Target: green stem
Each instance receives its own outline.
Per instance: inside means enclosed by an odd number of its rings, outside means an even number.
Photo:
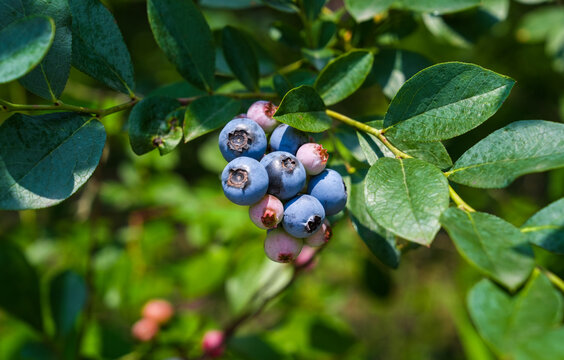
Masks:
[[[402,158],[404,159],[411,158],[413,157],[403,152],[391,144],[387,138],[383,135],[381,130],[375,128],[353,119],[337,112],[327,109],[326,112],[329,116],[346,124],[364,132],[371,134],[375,136],[398,158]]]
[[[544,269],[543,270],[543,271],[545,274],[553,284],[554,285],[561,291],[564,292],[564,280],[563,280],[555,274],[548,270]]]
[[[0,99],[0,105],[1,109],[7,112],[32,111],[46,111],[50,110],[57,111],[69,111],[94,115],[101,118],[116,112],[122,111],[132,107],[141,99],[134,97],[131,101],[112,107],[105,109],[97,109],[67,104],[60,101],[57,102],[52,105],[38,105],[14,104]]]
[[[327,109],[326,112],[329,116],[361,131],[374,135],[398,158],[403,159],[411,158],[413,157],[403,152],[391,144],[387,138],[383,135],[383,131],[372,127],[361,122],[355,120],[337,112]],[[475,212],[476,210],[466,203],[449,184],[449,195],[454,202],[459,208],[469,212]]]
[[[449,184],[449,194],[451,198],[459,208],[468,212],[475,212],[476,210],[466,203],[456,192]]]
[[[304,61],[303,59],[300,59],[283,67],[278,70],[278,73],[283,75],[298,69],[301,67]]]

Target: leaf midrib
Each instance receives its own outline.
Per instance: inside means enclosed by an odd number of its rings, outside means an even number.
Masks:
[[[507,162],[508,163],[521,161],[528,160],[534,160],[548,157],[564,155],[564,152],[557,152],[559,153],[555,153],[547,155],[536,156],[523,158],[511,159],[502,159],[494,161],[491,161],[483,163],[475,164],[464,167],[458,168],[456,168],[450,171],[449,176],[457,172],[474,168],[484,166],[492,165],[494,164]]]

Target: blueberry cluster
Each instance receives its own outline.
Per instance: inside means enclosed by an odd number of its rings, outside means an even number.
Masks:
[[[277,108],[269,101],[257,101],[249,108],[247,113],[239,115],[228,123],[222,130],[219,136],[219,147],[224,158],[229,162],[223,171],[221,178],[224,194],[232,202],[239,205],[250,205],[249,214],[254,224],[267,231],[264,248],[268,257],[277,262],[291,262],[298,256],[304,243],[314,247],[324,245],[331,238],[331,228],[326,216],[335,215],[345,207],[347,199],[347,192],[342,178],[335,170],[325,169],[329,154],[320,144],[316,144],[308,134],[284,124],[280,124],[272,117]]]

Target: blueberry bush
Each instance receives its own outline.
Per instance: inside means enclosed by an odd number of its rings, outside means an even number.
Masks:
[[[0,0],[0,359],[485,359],[546,360],[564,359],[564,9],[560,1],[540,0],[107,0]]]

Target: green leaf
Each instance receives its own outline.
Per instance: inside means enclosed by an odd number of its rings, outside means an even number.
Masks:
[[[393,98],[407,79],[426,67],[433,65],[428,59],[416,53],[403,50],[384,49],[375,55],[371,72],[362,87],[371,85],[377,82],[381,87],[384,94],[389,98]]]
[[[305,14],[308,19],[312,21],[316,19],[319,15],[321,11],[327,0],[302,0],[303,7]]]
[[[158,44],[183,77],[189,82],[200,88],[208,91],[213,88],[215,65],[215,53],[211,31],[203,15],[191,0],[149,0],[147,4],[149,21],[155,38]]]
[[[321,96],[326,105],[332,105],[341,101],[354,93],[362,84],[370,72],[374,58],[371,52],[364,50],[353,50],[336,58],[328,63],[319,75],[314,85],[314,87]]]
[[[153,149],[158,148],[161,155],[168,153],[181,142],[182,134],[182,121],[184,118],[184,112],[177,113],[177,108],[181,105],[176,99],[164,96],[155,96],[151,97],[146,97],[133,107],[128,120],[128,130],[131,146],[134,152],[138,155],[142,155],[153,150]]]
[[[445,21],[441,16],[433,14],[423,14],[422,19],[427,29],[432,34],[437,38],[446,43],[453,46],[463,48],[469,48],[473,45],[468,39],[458,32]]]
[[[43,332],[43,322],[40,301],[39,281],[35,269],[29,264],[24,255],[18,247],[6,241],[0,241],[0,282],[2,285],[2,290],[0,293],[0,306],[6,311],[24,321],[39,331]]]
[[[25,0],[3,0],[0,4],[0,28],[26,16],[39,15],[51,17],[55,23],[55,36],[52,44],[47,54],[38,66],[25,76],[19,79],[20,83],[29,91],[48,100],[55,100],[60,96],[64,89],[68,78],[71,65],[72,43],[71,18],[68,0],[53,0],[47,1]]]
[[[365,191],[366,203],[370,216],[381,226],[395,234],[408,240],[424,245],[430,245],[440,228],[439,219],[442,212],[447,209],[449,204],[448,185],[446,178],[440,170],[433,165],[417,159],[402,159],[380,158],[370,169],[366,178]]]
[[[20,78],[30,71],[39,64],[48,51],[53,41],[55,33],[55,25],[53,19],[43,16],[30,16],[14,22],[0,31],[0,83],[5,83]]]
[[[245,9],[255,7],[257,6],[256,0],[201,0],[200,5],[204,7],[214,8],[229,9]]]
[[[77,318],[86,304],[87,294],[87,289],[84,279],[80,275],[73,271],[68,270],[59,274],[51,281],[49,294],[50,300],[51,313],[55,324],[57,334],[60,336],[65,336],[73,329]]]
[[[366,170],[360,169],[355,173],[343,179],[351,179],[348,185],[349,193],[349,198],[347,203],[347,207],[354,227],[360,237],[372,253],[385,265],[395,269],[399,266],[401,253],[396,247],[396,239],[394,235],[380,226],[368,213],[364,194]]]
[[[471,8],[480,5],[480,0],[396,0],[396,5],[397,7],[423,13],[430,12],[437,14],[451,13]]]
[[[70,0],[70,6],[72,17],[73,40],[72,49],[72,63],[76,68],[98,80],[113,89],[133,96],[133,89],[135,88],[133,67],[129,53],[115,19],[108,9],[99,0]]]
[[[521,230],[527,237],[530,242],[552,252],[559,254],[564,254],[564,198],[556,201],[539,211],[526,221]]]
[[[0,142],[5,145],[0,148],[0,208],[10,210],[33,209],[51,206],[59,203],[73,194],[89,179],[99,162],[105,142],[106,134],[103,126],[98,120],[85,118],[74,113],[55,113],[38,116],[29,116],[21,114],[12,115],[0,127]]]
[[[389,139],[393,145],[400,149],[404,152],[414,157],[428,162],[442,169],[450,168],[452,165],[452,161],[446,149],[443,144],[439,142],[419,143],[407,140],[395,139]],[[377,138],[370,134],[358,132],[359,141],[369,163],[371,166],[379,157],[395,157],[393,153]],[[365,123],[377,129],[381,129],[383,122],[379,120]]]
[[[539,120],[525,120],[514,122],[490,134],[464,153],[455,163],[453,169],[449,174],[449,179],[458,183],[479,188],[500,188],[508,185],[519,176],[530,173],[540,172],[564,166],[564,124]]]
[[[548,278],[539,272],[535,272],[524,288],[515,296],[511,297],[488,280],[482,280],[471,289],[467,299],[469,312],[472,319],[482,337],[500,358],[522,360],[551,360],[564,358],[564,330],[561,325],[562,319],[562,295],[553,288]]]
[[[357,22],[362,22],[368,20],[372,18],[376,15],[384,12],[393,4],[395,0],[382,0],[378,1],[370,0],[345,0],[345,6],[347,10]]]
[[[251,91],[259,91],[259,67],[257,59],[254,53],[253,49],[243,33],[234,27],[226,26],[222,32],[222,45],[225,58],[234,75],[238,78],[245,87]]]
[[[506,98],[514,84],[514,80],[472,64],[450,62],[432,66],[420,72],[408,80],[401,88],[392,100],[384,121],[384,125],[391,136],[398,138],[407,138],[412,141],[424,142],[448,139],[462,134],[478,126],[494,114]]]
[[[187,109],[185,114],[184,127],[184,134],[185,142],[187,142],[222,127],[236,116],[240,109],[240,103],[233,99],[222,96],[206,96],[198,99],[191,103]]]
[[[511,290],[517,289],[528,277],[534,265],[533,252],[524,235],[516,228],[502,219],[486,213],[474,212],[470,213],[456,208],[450,208],[441,215],[440,221],[447,231],[456,246],[459,253],[471,264],[487,275]]]
[[[303,131],[310,132],[323,132],[331,127],[332,120],[325,112],[325,106],[322,99],[312,87],[306,85],[302,85],[289,91],[284,97],[274,116],[275,119],[281,122]]]
[[[516,35],[518,40],[525,43],[536,43],[545,41],[553,33],[557,32],[561,29],[564,22],[564,9],[559,6],[554,6],[550,7],[543,7],[527,13],[522,19],[517,28]]]

